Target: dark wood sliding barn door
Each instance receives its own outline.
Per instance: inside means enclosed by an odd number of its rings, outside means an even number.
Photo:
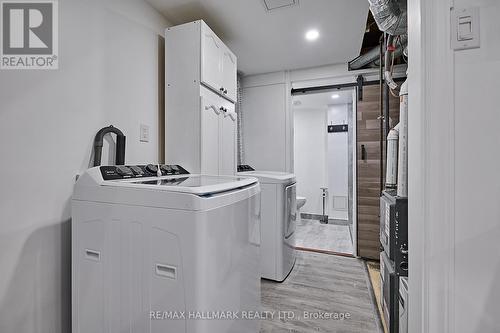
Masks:
[[[380,251],[379,230],[380,223],[379,218],[379,202],[382,189],[380,185],[380,157],[381,149],[386,149],[380,145],[381,133],[381,126],[379,118],[380,112],[380,96],[379,85],[363,87],[363,100],[357,102],[357,219],[358,227],[357,232],[358,238],[357,242],[358,256],[365,258],[378,260]],[[390,103],[391,127],[395,126],[399,121],[399,99],[390,95]]]

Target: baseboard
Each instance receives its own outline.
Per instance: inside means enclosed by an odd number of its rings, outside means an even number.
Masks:
[[[301,218],[303,219],[318,220],[318,221],[322,219],[323,215],[319,214],[301,213]],[[328,224],[337,225],[344,225],[348,226],[351,225],[350,221],[346,220],[330,219],[328,219]]]

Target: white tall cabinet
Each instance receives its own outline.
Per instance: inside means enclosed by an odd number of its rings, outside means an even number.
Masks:
[[[218,175],[233,175],[236,171],[236,132],[237,116],[235,112],[237,58],[209,27],[202,20],[167,28],[165,41],[166,53],[166,69],[165,153],[166,163],[181,165],[192,173],[198,173]]]

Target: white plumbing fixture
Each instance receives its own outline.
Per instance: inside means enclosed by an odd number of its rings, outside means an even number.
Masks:
[[[392,129],[390,131],[387,138],[387,152],[386,175],[386,188],[395,188],[397,184],[398,168],[398,152],[399,130],[399,124]]]
[[[398,178],[397,195],[401,197],[408,197],[408,79],[401,85],[400,96],[400,112],[399,135],[398,169]]]
[[[300,211],[302,207],[306,204],[307,200],[306,198],[301,196],[297,196],[296,201],[297,199],[297,224],[300,224],[301,220],[301,213]]]
[[[301,196],[297,196],[297,208],[298,210],[302,208],[305,204],[307,201],[307,199],[306,198]]]

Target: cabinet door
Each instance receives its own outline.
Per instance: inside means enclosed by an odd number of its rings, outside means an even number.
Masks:
[[[220,107],[220,98],[213,93],[207,90],[202,90],[201,103],[201,173],[211,175],[219,175],[219,118],[222,117]]]
[[[220,175],[234,175],[236,171],[236,137],[237,121],[234,104],[222,99],[223,107],[227,110],[221,118],[221,134],[220,157]]]
[[[201,81],[208,86],[215,90],[220,91],[222,87],[222,56],[223,44],[213,31],[205,24],[202,24],[201,33]]]
[[[234,102],[236,102],[237,92],[237,61],[236,57],[228,48],[224,46],[222,52],[222,86],[224,89],[224,95],[228,98]]]

